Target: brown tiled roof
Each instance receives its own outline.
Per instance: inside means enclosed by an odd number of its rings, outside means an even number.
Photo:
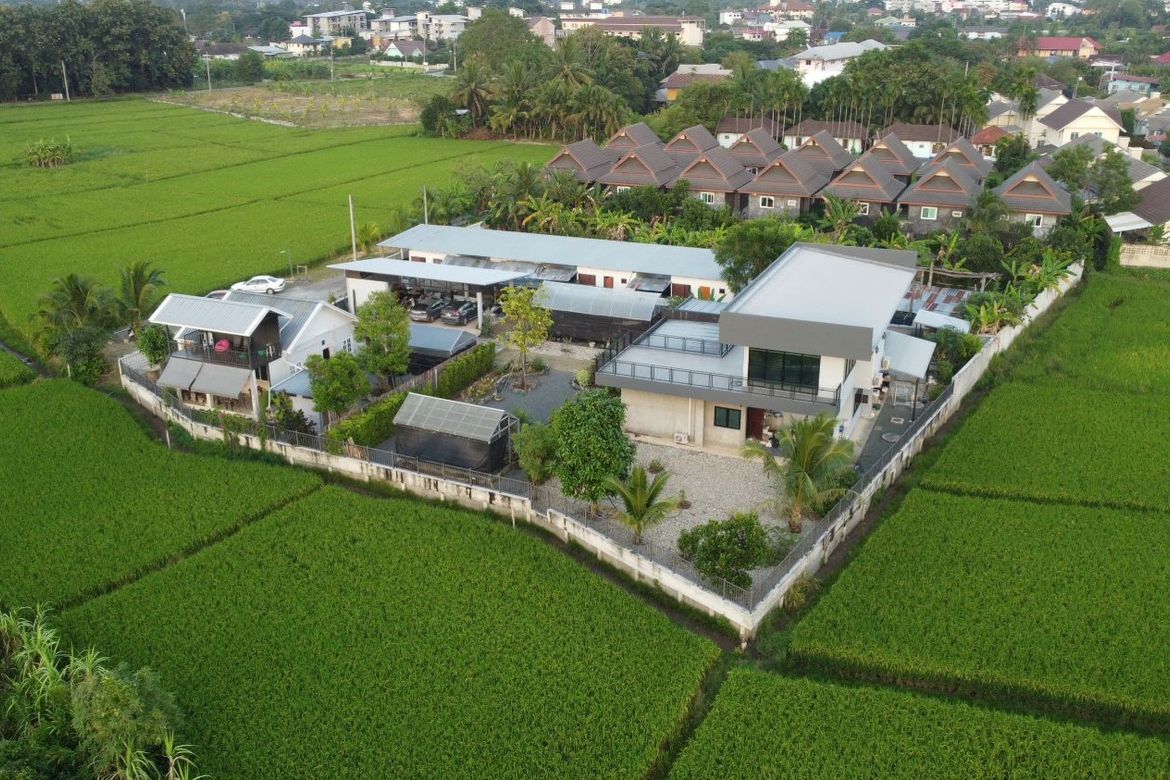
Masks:
[[[639,186],[655,186],[659,187],[668,185],[676,179],[680,169],[674,159],[664,151],[660,143],[652,143],[627,151],[610,171],[598,178],[599,182],[606,185]]]
[[[828,131],[822,130],[802,143],[795,151],[800,154],[809,162],[826,170],[831,176],[838,171],[842,170],[855,159]]]
[[[1098,105],[1078,99],[1074,99],[1067,102],[1040,120],[1042,124],[1054,129],[1062,129],[1093,108],[1098,108],[1102,111],[1119,126],[1123,126],[1120,113],[1114,106]]]
[[[689,162],[702,152],[718,146],[718,142],[706,127],[698,124],[681,131],[665,144],[665,151],[680,162]]]
[[[714,73],[693,73],[683,72],[681,73],[676,71],[661,81],[659,86],[669,89],[679,89],[684,88],[696,82],[718,82],[726,80],[731,76],[728,74]]]
[[[785,132],[785,136],[795,136],[803,138],[813,136],[826,129],[834,138],[845,138],[850,139],[855,138],[864,140],[870,137],[869,129],[854,121],[826,121],[807,119]]]
[[[978,182],[982,181],[991,170],[992,164],[983,157],[971,142],[964,138],[960,138],[949,145],[932,159],[931,163],[937,163],[952,159],[962,170]]]
[[[757,129],[763,129],[774,138],[779,138],[782,131],[781,125],[770,118],[736,117],[722,117],[716,125],[716,133],[745,133]]]
[[[606,148],[627,150],[653,143],[658,143],[659,139],[652,129],[644,122],[640,122],[623,127],[607,141]]]
[[[875,157],[865,155],[855,161],[849,166],[823,190],[821,194],[831,194],[844,199],[883,203],[893,203],[905,186],[897,181]]]
[[[610,170],[620,156],[620,149],[603,149],[590,139],[584,139],[564,147],[545,167],[549,170],[571,170],[579,181],[586,183],[594,182],[602,175]]]
[[[905,145],[897,135],[887,134],[874,143],[864,156],[873,156],[895,177],[907,177],[911,175],[921,166],[921,162]]]
[[[810,163],[806,157],[795,151],[789,151],[763,168],[752,181],[740,188],[743,193],[798,197],[812,197],[828,184],[831,177],[824,167],[819,167]]]
[[[743,135],[728,148],[729,153],[745,166],[761,168],[781,155],[784,151],[780,144],[764,128],[756,128]]]
[[[942,124],[926,124],[896,123],[881,131],[880,136],[883,137],[892,133],[904,142],[936,142],[948,144],[961,137],[960,133],[948,125]]]
[[[1012,134],[1000,126],[990,126],[980,130],[972,137],[972,143],[980,145],[993,145],[1003,138]]]
[[[1133,212],[1147,221],[1155,225],[1164,224],[1170,221],[1170,178],[1166,178],[1147,186],[1140,191],[1141,199],[1138,205],[1134,207]]]
[[[679,173],[675,181],[686,180],[694,191],[710,191],[733,192],[738,190],[749,182],[752,177],[745,167],[725,149],[717,145],[702,153]]]
[[[1071,213],[1071,199],[1069,193],[1065,190],[1037,163],[1033,162],[1023,168],[994,190],[1001,198],[1009,210],[1015,212],[1056,214],[1065,215]]]
[[[980,190],[979,186],[960,166],[956,160],[949,159],[943,162],[931,164],[914,184],[909,187],[898,199],[899,203],[957,208],[969,207]]]

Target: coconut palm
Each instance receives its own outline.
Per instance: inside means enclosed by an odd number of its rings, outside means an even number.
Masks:
[[[826,195],[824,213],[820,221],[820,225],[823,229],[831,231],[834,242],[839,242],[859,215],[859,210],[855,202],[831,195]]]
[[[637,465],[631,471],[629,477],[624,481],[611,476],[606,481],[606,486],[623,506],[616,514],[617,520],[634,531],[634,545],[642,543],[644,530],[659,523],[678,507],[675,499],[660,499],[669,477],[669,472],[663,471],[650,480],[644,467]]]
[[[363,251],[367,251],[377,244],[383,234],[381,226],[377,223],[366,223],[358,227],[357,234],[357,242],[359,246]]]
[[[560,40],[555,53],[555,60],[551,79],[562,84],[572,90],[593,83],[593,78],[584,62],[584,54],[576,38],[571,36]]]
[[[784,516],[792,533],[799,533],[804,519],[825,503],[840,497],[846,491],[838,483],[852,462],[854,448],[851,440],[836,438],[837,420],[831,414],[823,413],[817,416],[794,421],[779,433],[779,451],[784,463],[777,460],[769,449],[758,441],[750,440],[743,447],[742,454],[745,458],[761,460],[766,476],[776,484],[778,513]]]
[[[987,189],[980,192],[976,198],[972,209],[965,222],[965,226],[969,235],[980,233],[991,233],[998,224],[1007,214],[1006,206],[1000,196],[992,190]]]
[[[40,325],[42,345],[50,349],[64,334],[88,328],[106,329],[112,324],[116,307],[113,296],[108,288],[86,277],[71,274],[54,280],[50,291],[41,296],[36,315]]]
[[[620,129],[626,118],[628,110],[623,100],[613,92],[601,86],[590,84],[579,87],[571,94],[569,124],[582,136],[588,136],[598,140],[608,137]]]
[[[490,85],[488,71],[480,59],[472,57],[458,72],[452,98],[458,106],[468,110],[473,126],[478,127],[482,126],[489,110],[490,102]]]
[[[160,269],[152,268],[150,261],[142,260],[134,263],[121,271],[119,293],[116,303],[118,315],[123,321],[127,322],[137,331],[144,315],[154,307],[159,296],[160,289],[165,283],[165,273]]]

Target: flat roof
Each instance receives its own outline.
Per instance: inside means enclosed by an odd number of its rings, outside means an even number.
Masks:
[[[477,341],[476,337],[469,332],[453,328],[410,322],[410,348],[412,352],[419,351],[438,353],[445,355],[453,355],[475,345]]]
[[[467,284],[477,286],[490,286],[507,283],[528,276],[522,272],[457,265],[423,263],[385,258],[373,258],[330,265],[334,269],[369,274],[455,283]]]
[[[272,306],[172,293],[168,295],[149,317],[149,322],[168,326],[249,337],[269,313],[291,318],[290,314]]]
[[[925,379],[929,364],[936,347],[935,342],[890,330],[885,336],[885,357],[889,362],[889,367],[892,372],[918,379]]]
[[[283,391],[291,396],[296,396],[313,399],[310,375],[307,369],[293,373],[270,388],[270,394],[274,395]]]
[[[379,243],[383,248],[435,252],[453,255],[522,261],[683,277],[704,280],[720,280],[721,269],[710,249],[548,235],[476,228],[424,224],[413,227]]]

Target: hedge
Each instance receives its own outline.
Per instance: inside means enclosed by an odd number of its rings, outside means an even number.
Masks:
[[[333,426],[326,435],[328,449],[335,453],[340,452],[344,443],[351,440],[356,444],[375,448],[394,434],[393,420],[405,400],[407,393],[401,392],[388,395],[361,412],[351,416]],[[417,394],[432,395],[444,398],[452,398],[489,372],[493,368],[495,357],[495,343],[483,343],[449,361],[440,373],[434,389],[422,388],[410,391]]]

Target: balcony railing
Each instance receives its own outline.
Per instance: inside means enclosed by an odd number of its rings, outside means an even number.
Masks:
[[[185,344],[177,346],[173,353],[176,356],[197,361],[251,368],[265,365],[281,357],[281,349],[279,345],[275,345],[249,350],[239,350],[235,349],[219,350],[215,348],[198,345]]]
[[[690,337],[665,335],[654,333],[649,333],[636,339],[634,343],[638,346],[664,350],[722,357],[732,349],[732,345],[714,340]]]
[[[599,376],[607,374],[617,377],[621,377],[739,393],[747,395],[796,400],[836,407],[840,403],[841,384],[834,388],[814,388],[754,380],[745,380],[743,377],[688,369],[646,364],[614,359],[598,367],[597,372]]]

